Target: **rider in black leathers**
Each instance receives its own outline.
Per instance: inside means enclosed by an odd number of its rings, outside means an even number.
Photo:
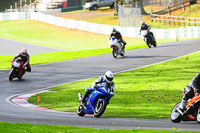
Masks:
[[[122,46],[124,50],[125,48],[126,43],[122,38],[122,36],[120,32],[115,29],[117,28],[114,27],[111,34],[109,40],[113,35],[117,40],[118,38],[118,42],[121,44],[124,44]]]
[[[141,23],[140,33],[140,35],[142,30],[147,30],[149,33],[149,35],[150,33],[155,40],[153,33],[150,31],[151,28],[152,27],[147,24],[146,25],[144,21],[139,22]]]
[[[184,95],[181,102],[179,106],[179,109],[182,111],[184,111],[188,101],[188,99],[192,98],[196,95],[200,93],[200,73],[198,73],[192,80],[184,89],[183,94],[184,92]]]

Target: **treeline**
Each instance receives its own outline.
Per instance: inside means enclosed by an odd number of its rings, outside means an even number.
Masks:
[[[19,0],[0,0],[0,12],[6,11],[4,10],[10,8],[10,4],[11,6],[12,4],[13,8],[16,2],[18,3],[21,1]]]

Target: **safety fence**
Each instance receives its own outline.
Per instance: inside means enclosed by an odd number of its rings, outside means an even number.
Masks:
[[[151,14],[151,19],[152,21],[161,22],[159,23],[164,22],[166,24],[174,26],[172,25],[176,26],[174,25],[180,25],[178,26],[182,25],[186,26],[187,25],[191,26],[193,25],[195,26],[200,25],[200,18],[188,17],[179,16],[163,15]]]
[[[56,17],[51,15],[35,12],[12,12],[8,13],[0,13],[0,21],[11,20],[17,20],[30,19],[39,21],[55,25],[73,29],[77,29],[81,30],[86,31],[103,34],[108,35],[111,33],[113,26],[100,24],[93,23],[82,21],[73,20],[69,19],[65,19],[60,17]],[[189,27],[180,28],[172,29],[153,29],[151,30],[154,34],[157,39],[173,39],[178,37],[179,38],[195,38],[200,37],[200,26],[191,26]],[[117,30],[119,30],[122,34],[123,36],[127,37],[140,38],[139,29],[139,28],[128,27],[124,27],[116,26]]]

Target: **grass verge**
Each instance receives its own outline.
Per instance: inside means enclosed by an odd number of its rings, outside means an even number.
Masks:
[[[20,21],[10,21],[0,22],[0,37],[3,37],[21,41],[42,45],[52,47],[69,50],[71,51],[61,52],[47,53],[35,55],[31,55],[31,65],[33,65],[52,62],[78,58],[98,55],[103,54],[110,53],[107,42],[108,40],[108,36],[100,34],[91,33],[82,31],[69,29],[56,26],[36,21],[28,20],[23,21],[19,20]],[[147,47],[145,43],[142,39],[124,38],[128,45],[127,44],[126,50],[128,50]],[[10,68],[10,62],[13,56],[0,55],[0,69],[6,69]],[[161,39],[156,42],[161,43],[176,41],[173,39]]]
[[[41,133],[39,132],[48,133],[88,133],[86,132],[95,133],[128,133],[132,132],[137,133],[190,133],[186,131],[168,131],[150,130],[122,130],[124,129],[118,130],[114,130],[102,129],[84,128],[79,127],[65,126],[60,126],[38,125],[33,125],[25,123],[6,123],[0,122],[0,132],[3,133]]]
[[[115,92],[115,96],[113,97],[103,116],[116,117],[141,118],[150,119],[154,119],[169,118],[171,110],[175,103],[181,100],[182,96],[182,90],[189,82],[193,77],[195,75],[199,72],[200,64],[199,57],[200,59],[200,52],[194,54],[170,61],[159,64],[153,65],[135,70],[117,74],[115,74],[115,78],[114,80],[116,84]],[[29,102],[51,109],[63,111],[76,112],[78,104],[77,92],[84,92],[85,87],[90,86],[93,81],[95,81],[95,77],[91,79],[83,80],[84,81],[74,82],[49,89],[57,92],[46,93],[40,94],[41,102],[37,103],[37,95],[29,99]]]
[[[46,53],[34,55],[30,55],[30,61],[31,65],[34,65],[48,63],[54,62],[67,60],[81,58],[86,57],[99,55],[104,54],[110,53],[112,51],[108,48],[104,48],[104,49],[85,50],[77,51],[70,51],[60,52]],[[0,70],[7,69],[9,69],[11,66],[11,61],[13,57],[14,56],[0,55]],[[140,48],[147,47],[144,45],[136,45],[138,46],[127,47],[127,50]],[[111,54],[110,56],[112,56]]]
[[[40,45],[51,47],[64,49],[69,50],[82,50],[97,49],[108,48],[108,42],[109,36],[107,35],[100,34],[83,31],[72,29],[65,28],[33,20],[20,20],[16,21],[6,21],[0,22],[0,37],[2,37],[20,41],[27,42]],[[129,46],[142,45],[144,45],[144,41],[142,39],[128,38],[124,38]]]

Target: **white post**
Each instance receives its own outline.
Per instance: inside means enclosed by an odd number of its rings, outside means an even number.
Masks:
[[[184,8],[184,4],[183,0],[181,0],[182,4],[182,8],[183,12],[185,9]]]
[[[17,3],[15,3],[15,9],[17,9]]]
[[[11,4],[10,7],[10,11],[13,12],[13,8]]]
[[[22,9],[22,0],[20,0],[20,12]]]

